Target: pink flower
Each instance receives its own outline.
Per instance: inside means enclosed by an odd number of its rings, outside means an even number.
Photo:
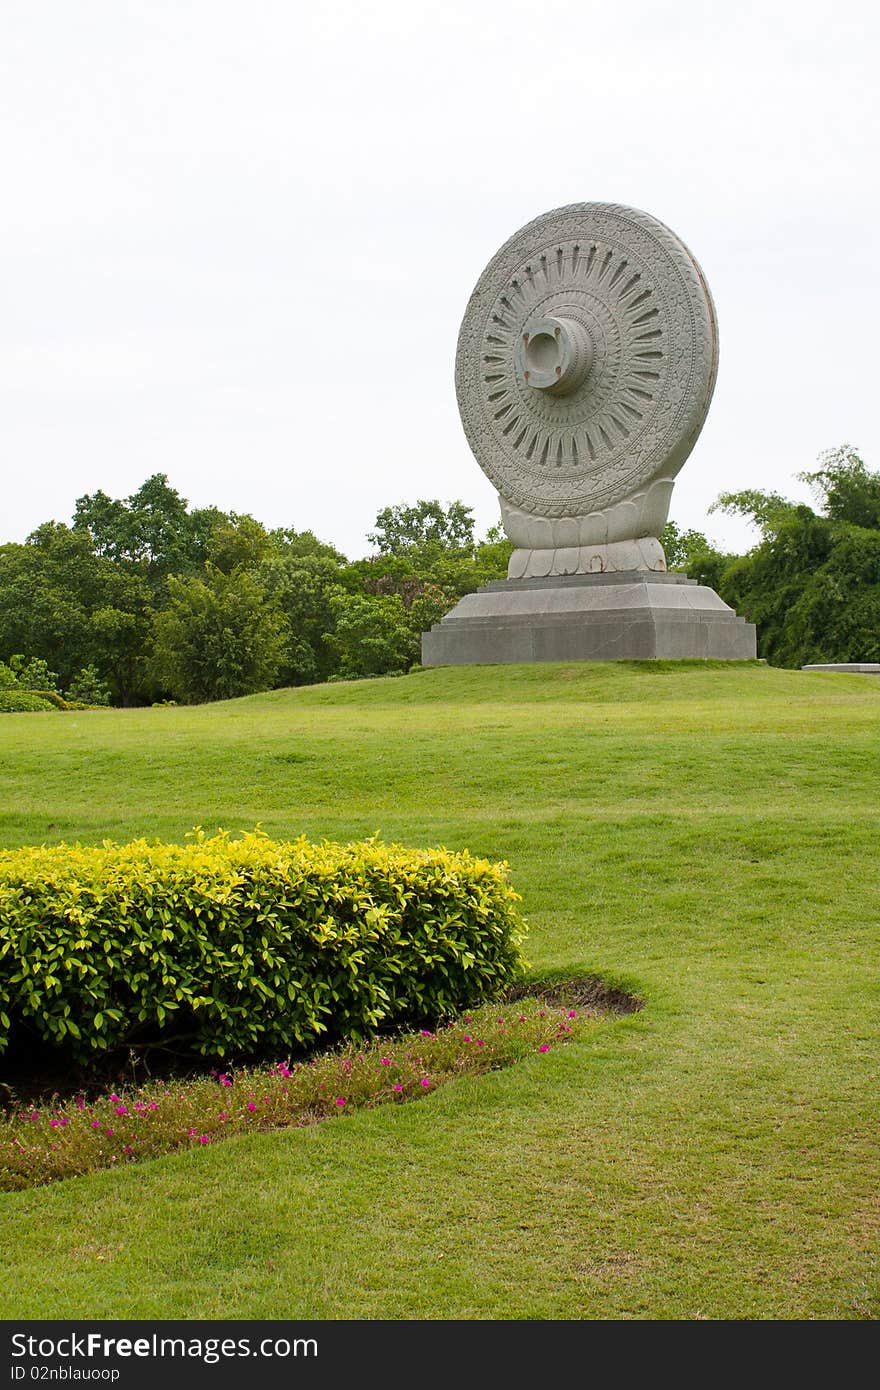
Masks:
[[[115,1093],[111,1093],[109,1097],[110,1101],[115,1102],[119,1102],[121,1098]]]
[[[382,1057],[381,1061],[381,1065],[387,1066],[392,1064],[392,1059]]]
[[[94,1119],[91,1123],[91,1127],[98,1128],[100,1128],[100,1122]]]
[[[50,1127],[58,1127],[60,1123],[58,1119],[54,1118],[50,1120]]]
[[[252,1101],[247,1102],[247,1109],[249,1112],[253,1112],[257,1109],[256,1104]]]
[[[220,1084],[226,1087],[232,1086],[233,1082],[231,1077],[224,1073],[221,1073],[217,1078]]]
[[[119,1105],[115,1107],[115,1113],[122,1115],[126,1115],[127,1113],[126,1107],[123,1105]]]
[[[577,1017],[577,1010],[568,1010],[568,1018],[573,1018]]]
[[[549,1049],[549,1044],[544,1043],[538,1049],[540,1053],[546,1053]]]
[[[127,1154],[132,1154],[133,1150],[131,1146],[125,1145],[123,1147],[123,1152]]]
[[[402,1092],[403,1088],[402,1084],[398,1083],[393,1086],[394,1092]]]
[[[204,1145],[208,1144],[209,1140],[208,1135],[201,1135],[198,1137],[200,1143]]]
[[[429,1078],[425,1077],[421,1079],[421,1085],[424,1087],[429,1087],[431,1083]]]
[[[476,1040],[476,1046],[480,1047],[484,1046],[484,1044],[483,1040]]]
[[[227,1121],[229,1117],[227,1113],[223,1112],[219,1112],[218,1118],[223,1122]]]
[[[346,1100],[341,1097],[336,1097],[335,1103],[337,1106],[342,1107],[346,1105]]]
[[[111,1128],[107,1128],[109,1129],[106,1129],[105,1133],[107,1137],[112,1137],[113,1135],[113,1131]]]
[[[472,1039],[470,1035],[465,1035],[463,1038],[463,1042],[465,1043],[469,1043],[473,1040]]]
[[[426,1030],[422,1029],[420,1035],[431,1038],[435,1036],[430,1030]]]

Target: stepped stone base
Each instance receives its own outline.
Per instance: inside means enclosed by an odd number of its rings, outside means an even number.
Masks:
[[[421,638],[423,666],[519,663],[550,661],[702,658],[745,660],[756,659],[755,627],[737,616],[714,591],[679,573],[635,571],[497,581],[463,598],[453,610]]]
[[[880,663],[859,662],[861,663],[835,663],[813,664],[804,665],[801,669],[805,671],[813,671],[880,675]]]

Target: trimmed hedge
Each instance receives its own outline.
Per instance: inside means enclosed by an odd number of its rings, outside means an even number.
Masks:
[[[117,1046],[180,1040],[209,1057],[242,1056],[312,1044],[318,1038],[361,1038],[378,1029],[441,1018],[497,994],[521,971],[523,927],[504,865],[445,850],[417,851],[370,841],[348,845],[274,842],[260,833],[207,838],[200,831],[188,846],[136,843],[89,848],[64,846],[0,851],[0,1052],[7,1046],[10,1029],[23,1025],[81,1061]]]
[[[35,693],[15,688],[0,688],[0,713],[7,712],[38,712],[51,711],[53,707],[52,702]]]

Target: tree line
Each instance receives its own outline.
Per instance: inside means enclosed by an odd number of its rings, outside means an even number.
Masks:
[[[383,508],[368,539],[374,553],[354,562],[307,530],[269,529],[249,515],[209,508],[193,509],[159,472],[126,499],[113,499],[102,491],[79,498],[70,525],[46,521],[23,542],[0,545],[0,689],[51,690],[76,701],[125,705],[222,699],[276,687],[404,672],[419,660],[421,635],[464,595],[506,574],[511,547],[497,527],[477,540],[472,510],[459,501],[445,507],[435,500]],[[880,661],[880,479],[848,445],[821,455],[816,471],[798,475],[813,488],[817,508],[757,490],[721,494],[715,508],[750,519],[761,537],[746,555],[726,554],[700,533],[668,524],[662,537],[669,565],[708,585],[758,628],[759,654],[774,664],[795,667],[811,661]]]
[[[435,500],[382,509],[368,538],[375,553],[354,562],[307,530],[268,529],[251,516],[212,508],[192,509],[161,473],[150,478],[130,497],[119,500],[101,491],[78,498],[71,524],[44,522],[23,542],[0,545],[0,688],[55,690],[75,700],[122,705],[215,700],[276,687],[403,672],[419,661],[421,635],[465,594],[506,573],[510,547],[497,528],[477,541],[472,511],[459,501],[445,507]]]
[[[728,604],[757,627],[758,655],[774,665],[793,668],[816,662],[880,662],[880,474],[869,471],[859,453],[847,444],[820,454],[817,469],[796,475],[812,490],[816,507],[757,489],[722,494],[710,510],[743,516],[757,528],[761,540],[745,555],[726,554],[711,545],[701,533],[668,527],[663,537],[670,568],[684,569],[693,577],[713,587]]]

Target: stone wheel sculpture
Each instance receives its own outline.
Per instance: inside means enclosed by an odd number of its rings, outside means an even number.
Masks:
[[[505,529],[515,548],[509,577],[615,570],[666,569],[659,534],[666,521],[674,478],[691,452],[707,415],[716,377],[718,352],[717,325],[709,288],[693,255],[666,226],[643,212],[613,204],[581,203],[548,212],[523,227],[497,252],[478,280],[461,325],[456,362],[456,390],[465,433],[478,463],[498,490]]]

